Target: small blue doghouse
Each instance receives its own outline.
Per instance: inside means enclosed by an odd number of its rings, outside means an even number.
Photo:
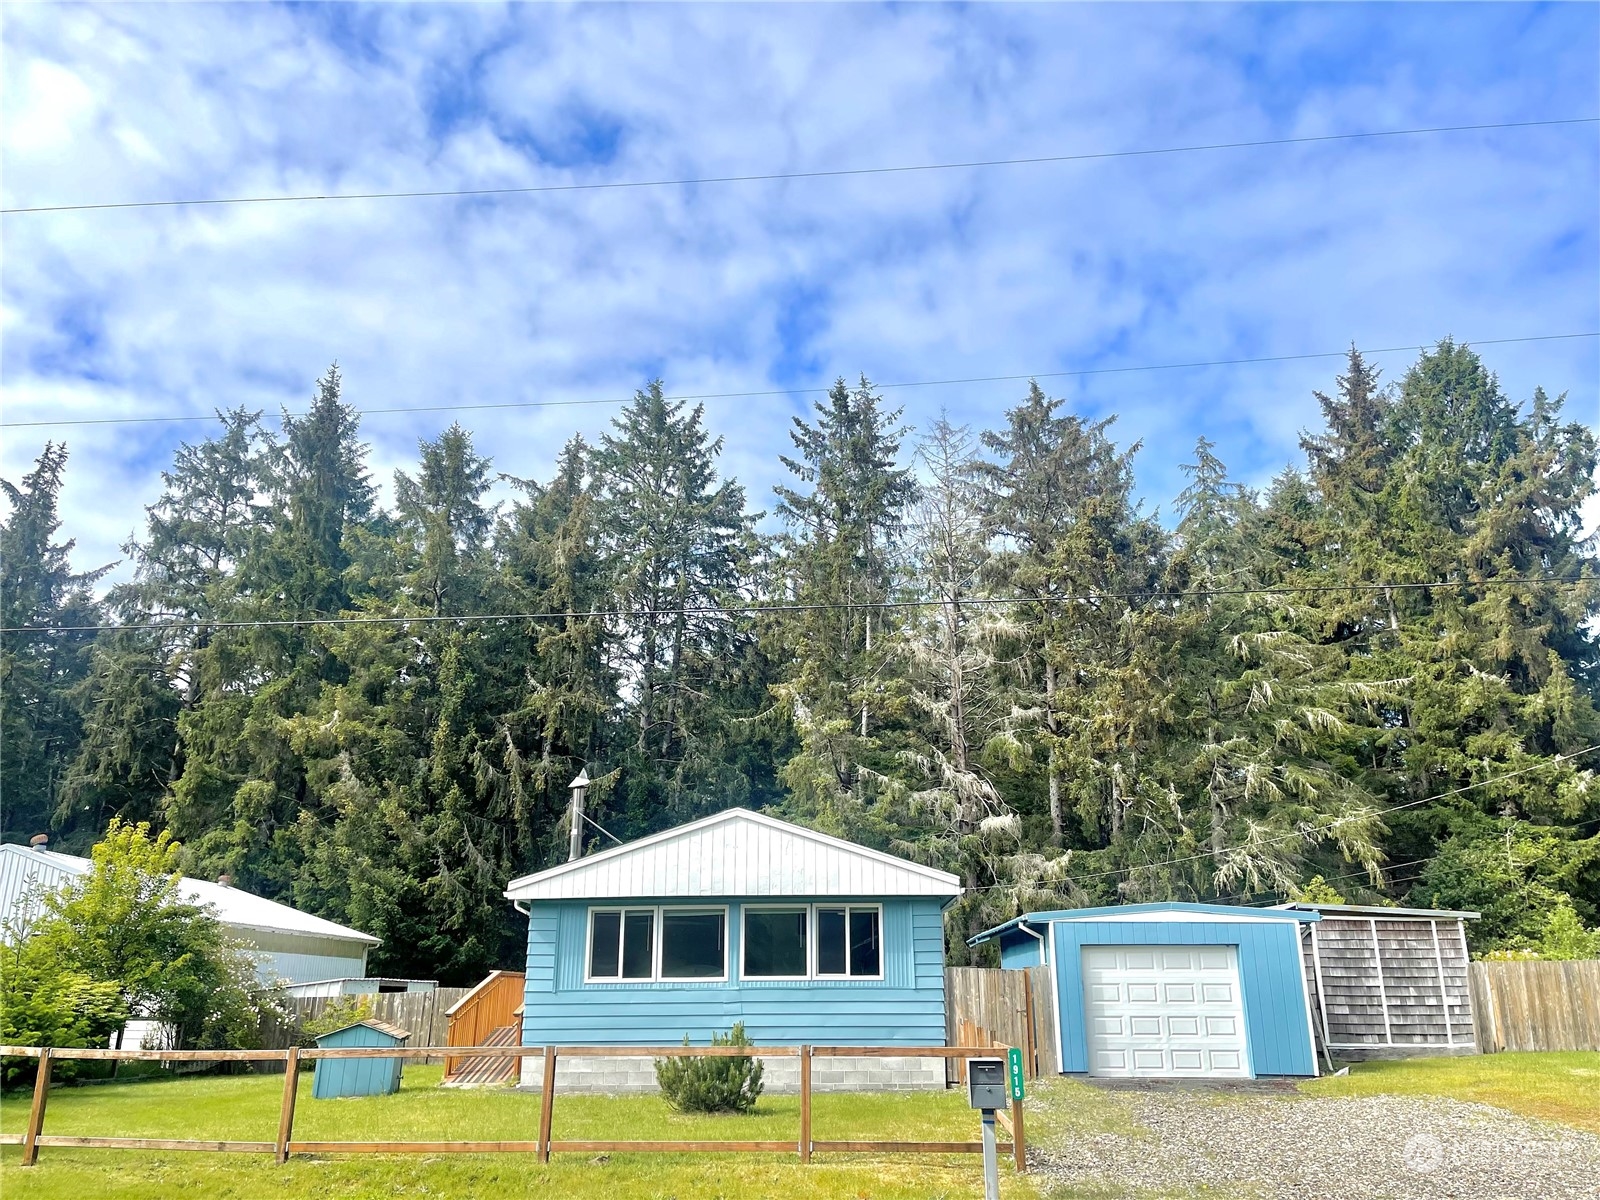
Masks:
[[[314,1075],[313,1097],[320,1099],[341,1097],[387,1095],[398,1091],[401,1082],[402,1058],[372,1058],[318,1059]],[[367,1019],[316,1037],[317,1048],[372,1047],[404,1046],[411,1036],[409,1032],[379,1020]]]

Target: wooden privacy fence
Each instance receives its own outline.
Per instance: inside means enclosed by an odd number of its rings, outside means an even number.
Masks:
[[[1025,1072],[1032,1078],[1056,1074],[1059,1057],[1055,1038],[1053,983],[1049,966],[1037,966],[1021,970],[949,967],[945,968],[947,1042],[956,1045],[1002,1045],[1022,1048]],[[948,1083],[960,1082],[961,1062],[949,1060]]]
[[[1473,961],[1468,973],[1476,1041],[1481,1052],[1568,1050],[1600,1051],[1600,960],[1538,961]]]
[[[819,1057],[965,1058],[1003,1056],[1008,1047],[812,1047],[677,1047],[351,1047],[310,1049],[185,1051],[29,1048],[0,1046],[0,1056],[37,1058],[39,1063],[28,1121],[22,1134],[0,1134],[0,1145],[22,1145],[22,1166],[35,1165],[41,1147],[58,1147],[272,1154],[280,1164],[294,1154],[365,1153],[533,1153],[542,1164],[554,1153],[641,1152],[797,1152],[801,1163],[810,1162],[814,1153],[982,1153],[982,1141],[913,1141],[815,1140],[812,1135],[812,1062]],[[754,1054],[763,1058],[795,1057],[799,1058],[800,1106],[798,1138],[787,1140],[749,1141],[689,1140],[680,1141],[556,1140],[553,1131],[557,1063],[560,1057],[742,1057]],[[543,1059],[543,1079],[536,1137],[528,1140],[460,1141],[313,1141],[293,1139],[299,1071],[305,1061],[347,1058],[427,1059],[447,1053],[453,1058],[488,1056]],[[255,1141],[47,1135],[43,1131],[53,1061],[59,1059],[115,1059],[169,1062],[283,1062],[285,1073],[277,1134],[274,1141]],[[1013,1099],[1010,1114],[999,1114],[1007,1140],[999,1144],[1000,1152],[1012,1154],[1016,1171],[1026,1171],[1023,1105]]]
[[[286,1003],[289,1014],[288,1022],[267,1021],[262,1026],[262,1044],[276,1053],[273,1063],[282,1063],[282,1050],[301,1042],[301,1028],[319,1017],[332,1006],[354,1002],[370,1005],[372,1017],[405,1029],[424,1047],[442,1046],[448,1043],[448,1010],[472,990],[464,988],[438,988],[431,991],[384,993],[351,996],[290,998]]]

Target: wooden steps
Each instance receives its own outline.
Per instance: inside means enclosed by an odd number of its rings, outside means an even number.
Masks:
[[[511,1057],[501,1058],[484,1056],[456,1060],[455,1068],[443,1080],[444,1086],[459,1087],[473,1087],[494,1086],[514,1081],[518,1072],[518,1059]],[[486,1046],[513,1046],[518,1044],[520,1031],[519,1024],[511,1024],[494,1029],[479,1044]]]

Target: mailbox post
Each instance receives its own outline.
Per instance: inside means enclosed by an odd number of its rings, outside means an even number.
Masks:
[[[997,1058],[973,1058],[967,1060],[967,1076],[970,1107],[981,1110],[985,1190],[985,1200],[999,1200],[996,1124],[996,1110],[1008,1106],[1009,1100],[1006,1059]]]

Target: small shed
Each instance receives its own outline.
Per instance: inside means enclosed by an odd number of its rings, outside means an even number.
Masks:
[[[1353,1059],[1477,1053],[1470,999],[1465,921],[1479,918],[1476,912],[1335,904],[1291,904],[1283,908],[1320,915],[1303,944],[1303,967],[1313,1000],[1322,1042],[1341,1057]]]
[[[1172,902],[1029,913],[978,935],[971,942],[998,940],[1003,968],[1049,965],[1054,977],[1053,1010],[1061,1073],[1124,1078],[1252,1078],[1264,1076],[1311,1076],[1317,1073],[1310,1000],[1300,956],[1301,929],[1319,922],[1318,913]]]
[[[342,1097],[384,1095],[396,1092],[400,1086],[403,1060],[399,1058],[375,1058],[318,1059],[314,1075],[313,1097],[319,1099]],[[317,1048],[378,1047],[404,1046],[411,1036],[409,1032],[380,1020],[367,1019],[316,1037]]]

